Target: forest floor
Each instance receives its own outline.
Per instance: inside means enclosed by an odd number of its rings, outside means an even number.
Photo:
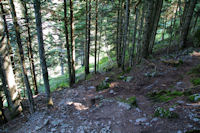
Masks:
[[[49,109],[45,105],[45,94],[40,94],[34,98],[37,107],[37,111],[31,115],[25,112],[15,119],[2,126],[0,132],[19,133],[44,133],[48,132],[69,133],[148,133],[182,133],[191,131],[196,132],[200,132],[200,102],[192,102],[188,99],[190,95],[199,93],[200,89],[199,85],[195,86],[190,81],[196,76],[188,73],[200,64],[200,53],[196,52],[189,54],[188,51],[182,51],[177,54],[172,54],[168,57],[164,56],[157,56],[156,58],[142,61],[141,65],[136,65],[130,72],[122,73],[121,70],[115,69],[105,73],[95,75],[91,79],[78,83],[72,88],[66,88],[52,93],[54,103],[54,107]],[[96,87],[103,81],[109,81],[109,88],[100,91],[96,91]],[[130,103],[129,99],[134,97],[135,95],[137,104],[134,103]],[[177,65],[175,60],[180,59],[181,63]]]

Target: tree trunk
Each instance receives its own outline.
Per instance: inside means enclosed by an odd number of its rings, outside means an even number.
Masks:
[[[123,38],[123,1],[120,1],[119,5],[120,3],[120,12],[119,21],[120,19],[119,26],[119,41],[118,44],[119,42],[118,47],[118,67],[121,67],[122,63],[122,44],[123,40],[122,42]]]
[[[134,31],[133,36],[133,40],[131,49],[130,58],[130,62],[129,60],[130,64],[131,68],[133,65],[133,63],[134,54],[136,39],[137,29],[138,15],[139,11],[138,13],[138,9],[136,9],[136,10],[135,14],[136,12],[135,18]]]
[[[194,10],[197,0],[191,0],[189,4],[189,6],[183,17],[184,17],[184,22],[182,23],[180,39],[180,44],[181,48],[184,48],[186,45],[187,38],[189,31],[190,25]]]
[[[153,47],[154,45],[157,32],[157,30],[160,18],[161,11],[163,4],[163,0],[157,0],[156,3],[155,12],[153,20],[153,25],[152,29],[153,27],[152,32],[150,44],[149,52],[151,55],[153,51]]]
[[[72,83],[74,84],[76,79],[75,78],[75,45],[74,30],[74,23],[73,8],[73,0],[70,0],[70,16],[71,22],[70,20],[71,30],[71,54],[72,52],[71,56],[72,62],[71,60],[72,70]]]
[[[27,71],[25,67],[24,53],[23,48],[21,42],[21,38],[19,29],[19,25],[18,25],[16,13],[15,8],[13,1],[14,0],[9,0],[10,5],[11,9],[12,19],[13,19],[14,27],[16,35],[16,38],[19,50],[20,58],[20,62],[23,74],[26,87],[27,91],[27,93],[29,101],[30,107],[30,112],[33,113],[35,109],[34,106],[34,102],[31,89],[30,86],[29,79],[28,81]]]
[[[96,75],[97,67],[97,46],[98,32],[98,0],[96,0],[96,9],[95,7],[96,14],[95,27],[95,59],[94,63],[95,61],[95,67],[94,65],[95,69],[95,73]]]
[[[66,0],[64,0],[64,22],[65,32],[66,46],[67,52],[68,66],[69,79],[69,83],[71,87],[73,84],[72,80],[72,76],[71,71],[72,73],[71,66],[72,68],[71,61],[71,56],[70,52],[71,54],[70,49],[69,43],[68,32],[68,27],[66,26],[68,26],[67,11],[67,5]]]
[[[86,31],[85,36],[86,34],[85,38],[86,36],[85,49],[85,53],[84,51],[85,57],[85,76],[89,74],[89,52],[88,54],[89,50],[89,44],[88,46],[89,42],[89,41],[88,37],[89,38],[88,34],[89,30],[89,26],[88,21],[89,21],[88,16],[88,0],[86,0]],[[90,6],[89,7],[90,9]]]
[[[143,39],[143,46],[142,57],[147,58],[149,55],[149,46],[152,32],[151,34],[152,25],[152,21],[151,23],[152,19],[152,16],[154,4],[152,0],[148,0],[146,1],[145,1],[147,5],[146,13],[145,22],[144,32]]]
[[[127,36],[129,24],[129,6],[130,0],[126,0],[126,14],[125,18],[126,16],[125,21],[125,25],[124,40],[123,48],[122,59],[122,69],[124,72],[125,68],[125,60],[126,58],[125,59],[126,55],[127,39]]]
[[[47,96],[47,105],[49,106],[53,106],[53,103],[50,91],[50,88],[48,76],[48,72],[46,62],[45,56],[45,52],[43,38],[42,25],[41,16],[40,7],[41,9],[40,4],[40,0],[34,0],[34,7],[35,13],[36,25],[38,41],[38,45],[40,60],[40,62],[42,70],[43,77],[45,89]]]
[[[30,66],[30,68],[32,80],[34,87],[34,92],[36,96],[38,93],[37,81],[35,71],[34,58],[33,58],[32,43],[30,29],[29,25],[29,21],[28,10],[26,4],[23,0],[21,0],[22,4],[24,8],[24,15],[26,23],[26,24],[28,35],[27,39],[26,37],[27,42],[28,54]]]
[[[118,67],[119,67],[119,42],[120,30],[121,26],[120,28],[120,11],[121,5],[120,7],[121,3],[121,0],[119,0],[119,4],[117,5],[119,5],[117,11],[117,32],[116,45],[116,55]]]

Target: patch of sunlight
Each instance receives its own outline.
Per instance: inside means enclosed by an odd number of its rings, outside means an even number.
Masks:
[[[66,102],[67,105],[72,105],[78,110],[87,110],[89,108],[87,107],[81,103],[75,102],[69,101],[71,102]]]
[[[194,52],[190,55],[195,56],[200,56],[200,52],[192,51]]]

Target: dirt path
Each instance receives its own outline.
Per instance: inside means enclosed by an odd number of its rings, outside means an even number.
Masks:
[[[157,92],[164,90],[178,91],[182,92],[193,86],[190,81],[191,76],[186,73],[199,64],[200,60],[200,56],[192,56],[187,55],[180,57],[183,61],[183,64],[178,67],[174,67],[163,63],[158,59],[147,62],[144,61],[140,66],[136,67],[124,76],[130,76],[134,78],[128,82],[118,79],[120,72],[119,70],[113,70],[112,72],[102,75],[96,75],[93,79],[80,83],[73,88],[59,91],[53,93],[54,108],[48,109],[45,106],[45,97],[42,93],[35,98],[38,110],[31,116],[25,113],[0,128],[0,132],[19,133],[44,133],[48,132],[65,133],[141,133],[182,133],[193,130],[200,130],[200,107],[199,103],[195,104],[189,102],[187,96],[182,95],[164,102],[156,102],[150,99],[147,95],[148,93]],[[167,118],[155,117],[154,112],[158,107],[167,109],[178,114],[178,118]],[[110,85],[110,88],[97,92],[95,87],[107,77],[113,79]],[[128,104],[117,99],[125,99],[136,95],[137,103],[138,107],[132,107]],[[193,90],[196,94],[200,92],[200,87]],[[156,65],[156,73],[154,73],[155,67]]]

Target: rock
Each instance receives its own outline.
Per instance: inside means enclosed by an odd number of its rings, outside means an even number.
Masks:
[[[51,132],[54,132],[58,129],[54,128],[53,128],[52,127]]]
[[[41,129],[41,127],[37,126],[35,127],[35,131],[37,131]]]
[[[110,94],[114,94],[114,91],[112,90],[109,91]]]
[[[133,78],[132,76],[127,76],[125,80],[126,82],[130,82]]]
[[[147,118],[145,117],[140,118],[136,119],[136,123],[139,124],[140,124],[147,121]]]
[[[172,108],[169,108],[169,111],[174,111],[176,109]]]
[[[51,124],[54,126],[58,126],[61,122],[62,124],[63,120],[59,120],[57,119],[53,121],[51,121]]]
[[[122,107],[128,110],[132,108],[131,107],[129,104],[121,102],[118,102],[119,107]]]
[[[152,119],[151,122],[155,122],[158,121],[158,118],[156,117]]]
[[[91,86],[87,88],[90,90],[96,89],[96,87],[95,86]]]
[[[136,111],[140,113],[143,112],[138,108],[136,108]]]
[[[49,119],[45,119],[43,125],[47,125],[49,121]]]
[[[103,81],[108,82],[110,81],[110,78],[109,77],[105,77],[105,80]]]
[[[179,105],[186,103],[183,101],[179,100],[175,103],[181,104]]]
[[[178,130],[177,133],[182,133],[182,131],[180,130]]]

